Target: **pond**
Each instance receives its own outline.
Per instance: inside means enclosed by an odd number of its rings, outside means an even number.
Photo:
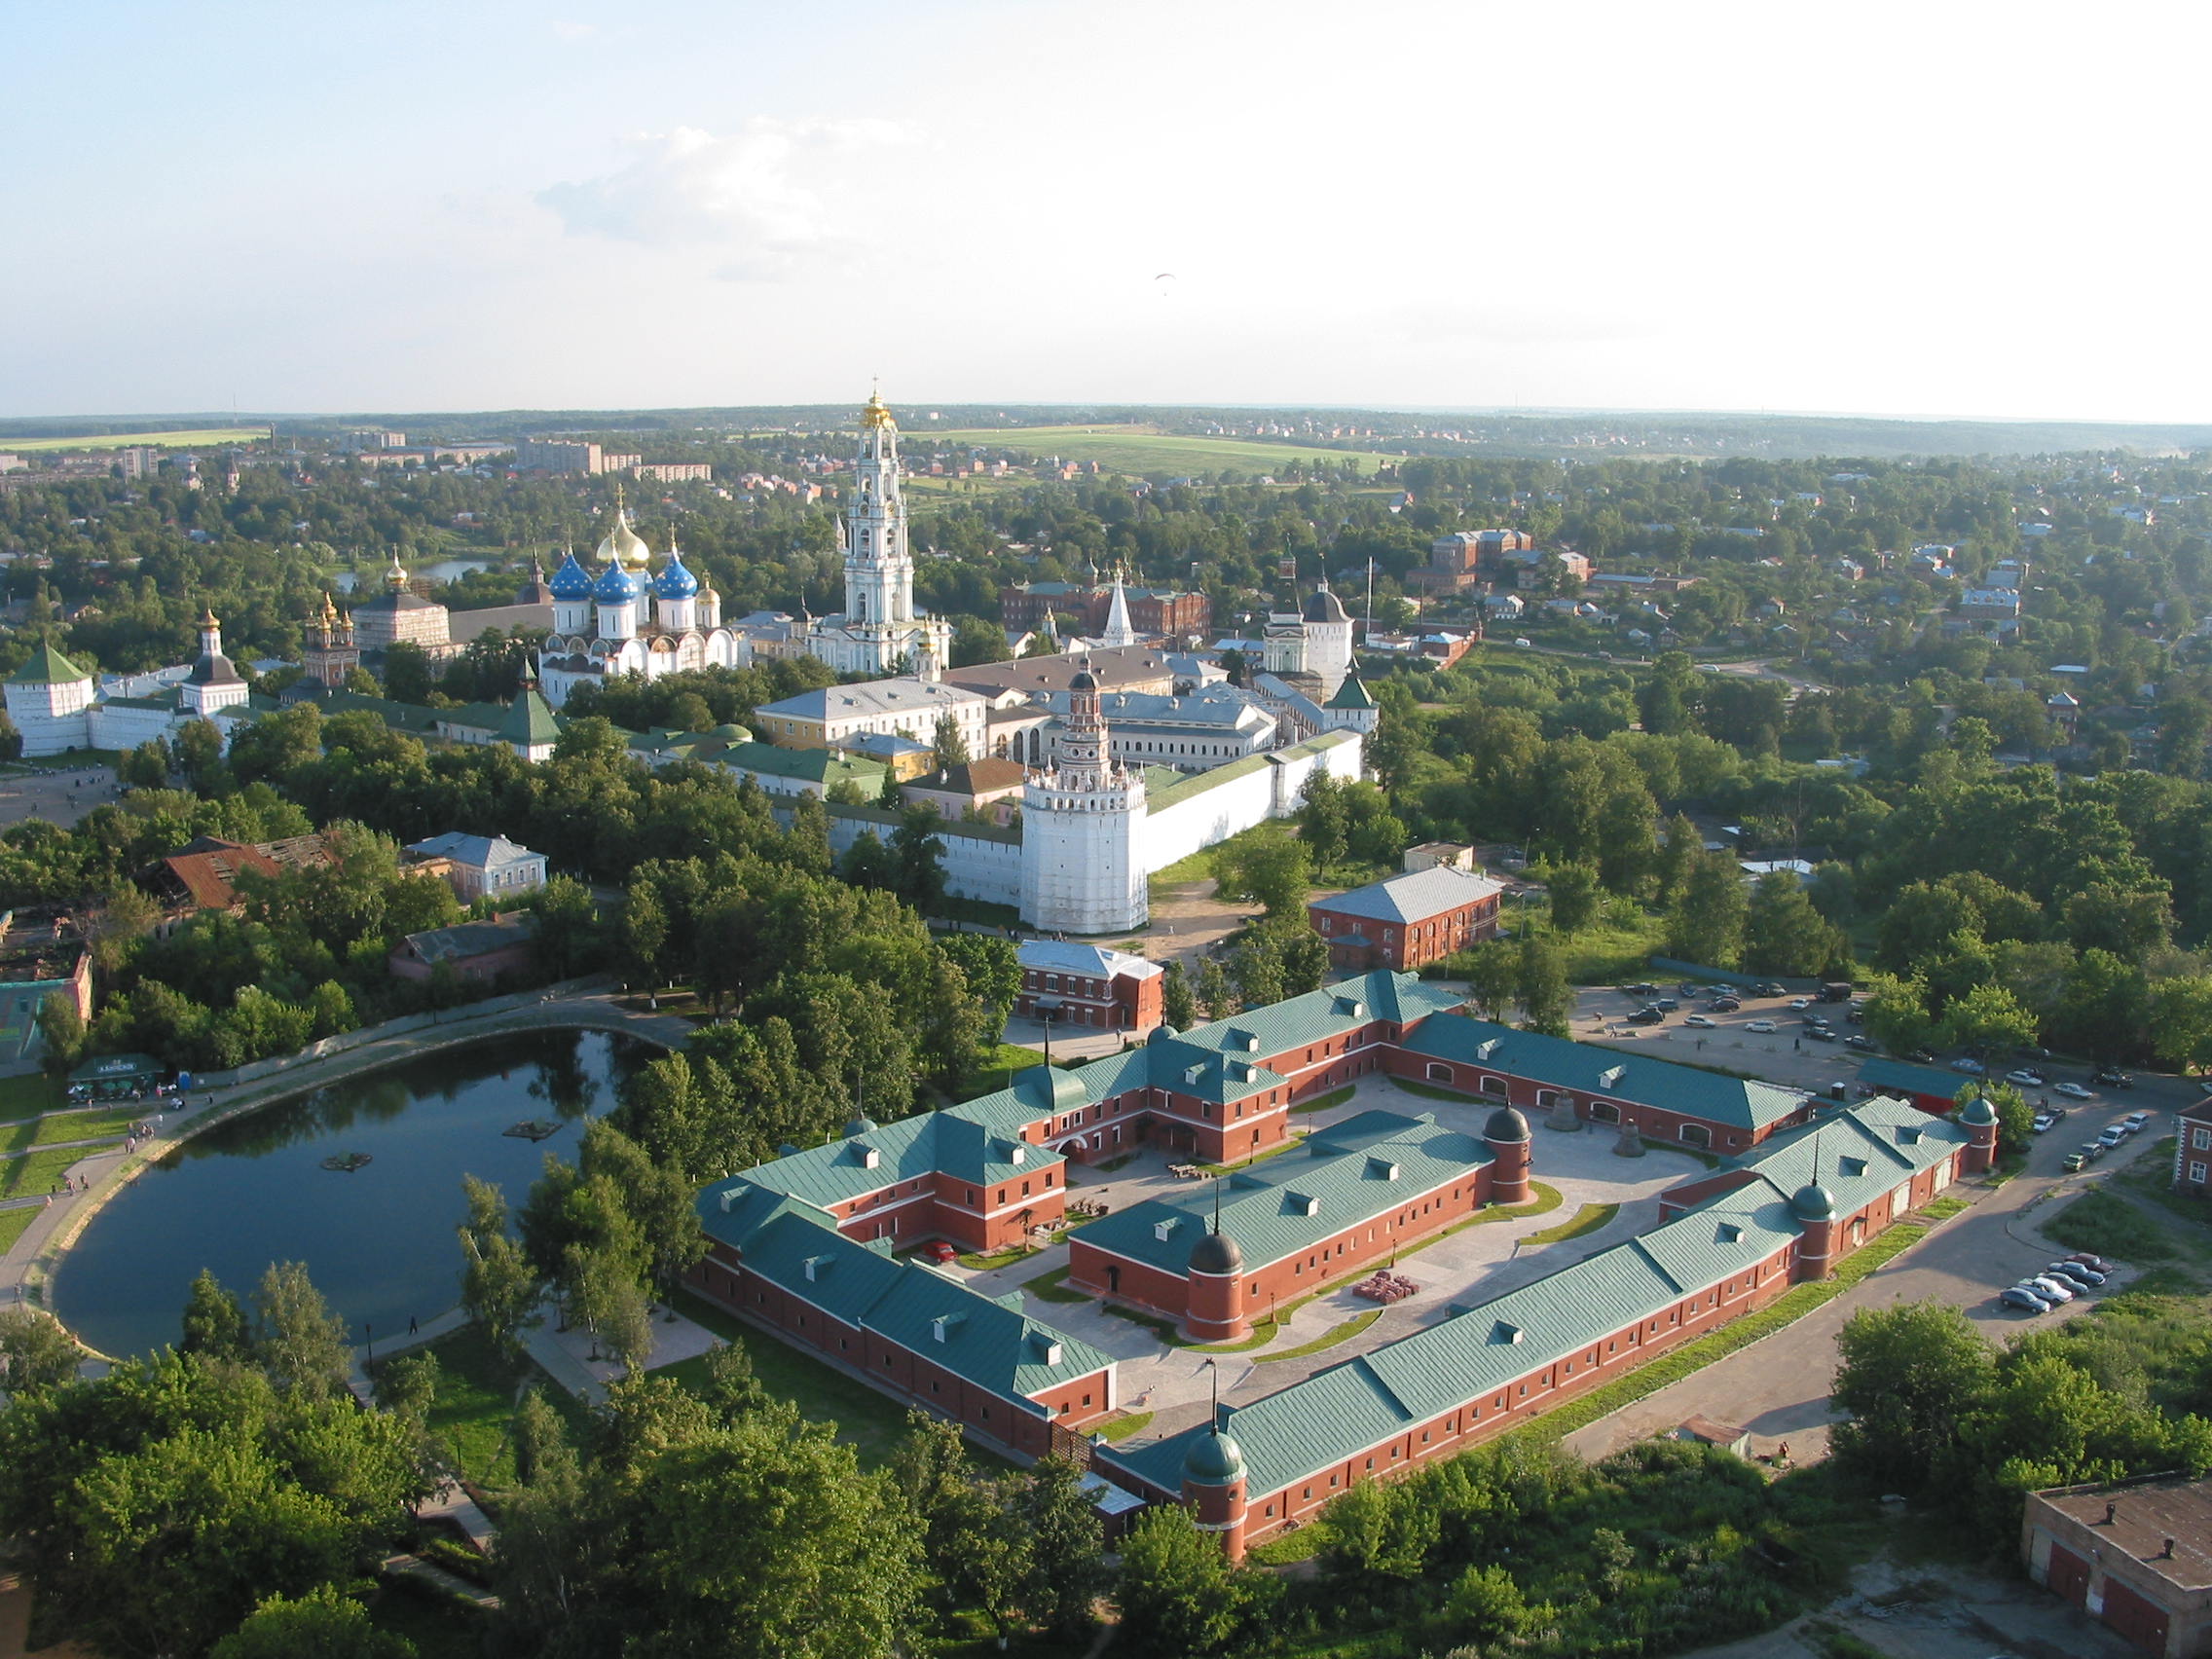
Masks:
[[[410,568],[410,574],[437,583],[453,582],[466,575],[494,568],[493,562],[485,559],[465,559],[456,558],[438,561],[418,569]],[[382,570],[359,572],[345,570],[334,572],[328,580],[333,592],[352,593],[365,590],[373,594],[384,590]]]
[[[54,1290],[55,1310],[92,1347],[114,1356],[146,1352],[175,1341],[190,1283],[203,1266],[245,1302],[272,1261],[301,1261],[358,1344],[365,1321],[382,1337],[456,1306],[461,1257],[455,1228],[464,1215],[463,1172],[499,1185],[518,1210],[547,1153],[574,1159],[583,1117],[612,1110],[620,1078],[661,1051],[620,1036],[557,1031],[520,1034],[437,1052],[276,1104],[198,1135],[147,1169],[96,1216],[58,1266]],[[540,1144],[502,1132],[527,1119],[561,1125]],[[348,1173],[322,1164],[366,1153],[370,1161]]]

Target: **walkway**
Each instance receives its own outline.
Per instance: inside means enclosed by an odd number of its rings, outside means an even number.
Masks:
[[[185,1138],[231,1118],[361,1073],[401,1062],[437,1050],[514,1032],[544,1029],[590,1029],[626,1034],[666,1049],[681,1048],[696,1027],[686,1018],[627,1009],[618,994],[600,988],[472,1014],[464,1008],[434,1024],[363,1041],[337,1052],[297,1059],[261,1078],[205,1091],[149,1114],[157,1125],[155,1136],[132,1153],[122,1152],[120,1142],[92,1148],[65,1172],[82,1191],[58,1197],[0,1257],[0,1303],[41,1299],[55,1264],[102,1205],[133,1180],[143,1167],[168,1154]]]

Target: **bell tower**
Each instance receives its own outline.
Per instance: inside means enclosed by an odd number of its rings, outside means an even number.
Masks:
[[[360,657],[350,618],[337,609],[330,595],[326,593],[320,613],[307,626],[303,658],[306,677],[331,690],[344,690],[352,670],[359,665]]]

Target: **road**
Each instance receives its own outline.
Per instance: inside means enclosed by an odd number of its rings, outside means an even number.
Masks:
[[[1994,1341],[2004,1341],[2022,1326],[2078,1315],[2092,1304],[2087,1296],[2048,1315],[2023,1315],[1996,1306],[1994,1293],[2067,1252],[2037,1234],[2035,1225],[2108,1171],[2145,1155],[2161,1130],[2155,1124],[2084,1174],[2067,1175],[2058,1166],[2073,1146],[2126,1114],[2132,1103],[2118,1103],[2080,1111],[2034,1147],[2027,1171],[1992,1192],[1861,1283],[1789,1326],[1566,1438],[1567,1447],[1593,1459],[1701,1415],[1751,1431],[1754,1451],[1769,1452],[1786,1439],[1796,1463],[1824,1456],[1833,1416],[1826,1397],[1837,1360],[1835,1335],[1860,1309],[1931,1299],[1956,1305]],[[2123,1273],[2112,1288],[2121,1288],[2132,1273]]]

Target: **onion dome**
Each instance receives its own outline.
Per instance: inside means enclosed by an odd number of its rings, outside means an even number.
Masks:
[[[641,597],[642,585],[639,578],[618,563],[608,565],[592,586],[592,597],[602,604],[617,604],[634,603]]]
[[[669,551],[667,563],[652,580],[653,593],[659,598],[666,600],[680,600],[692,598],[697,594],[700,585],[697,579],[682,563],[680,551],[672,545]]]
[[[1977,1095],[1959,1109],[1958,1120],[1963,1125],[1971,1127],[1984,1127],[1998,1124],[2001,1120],[1994,1106],[1986,1096]]]
[[[571,549],[548,584],[553,597],[557,601],[570,602],[590,599],[593,589],[592,577],[576,559]]]
[[[401,566],[395,549],[392,554],[391,562],[384,576],[386,586],[395,594],[407,589],[410,579],[408,573]]]
[[[649,547],[631,526],[625,507],[618,505],[614,526],[597,547],[596,559],[603,564],[618,565],[633,571],[641,571],[649,567],[651,555]]]
[[[1087,691],[1095,692],[1098,688],[1095,678],[1088,665],[1079,669],[1070,682],[1069,688],[1071,692]]]
[[[1832,1221],[1835,1217],[1835,1199],[1828,1190],[1816,1182],[1809,1182],[1795,1193],[1789,1201],[1792,1214],[1799,1221],[1807,1224]]]
[[[1486,1123],[1483,1138],[1487,1141],[1504,1143],[1527,1143],[1531,1137],[1527,1120],[1520,1111],[1511,1107],[1500,1107],[1492,1113]]]
[[[1324,584],[1306,600],[1302,612],[1304,621],[1317,623],[1343,623],[1349,620],[1344,607],[1334,594]]]
[[[1240,1272],[1242,1265],[1241,1250],[1234,1238],[1217,1231],[1206,1234],[1194,1245],[1188,1264],[1192,1271],[1212,1275],[1224,1275]]]
[[[1217,1427],[1194,1438],[1184,1459],[1182,1472],[1185,1478],[1197,1484],[1211,1485],[1228,1485],[1245,1476],[1245,1466],[1240,1448]]]

